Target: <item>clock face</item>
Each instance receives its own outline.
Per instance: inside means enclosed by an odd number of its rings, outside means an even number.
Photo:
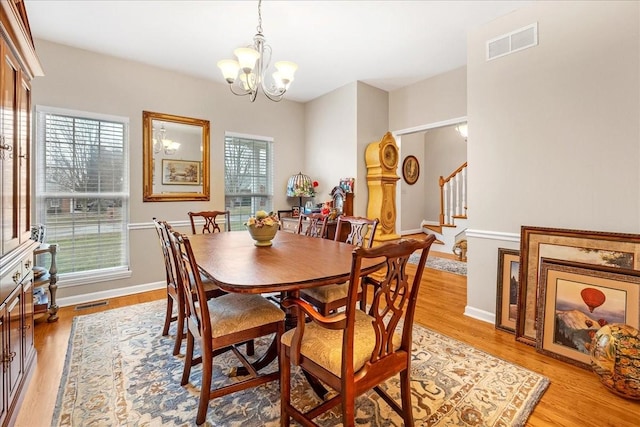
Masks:
[[[397,157],[397,153],[396,148],[392,145],[386,145],[383,150],[383,155],[382,160],[385,166],[389,168],[396,168],[398,160]]]

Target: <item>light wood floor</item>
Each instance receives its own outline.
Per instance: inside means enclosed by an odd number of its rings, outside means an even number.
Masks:
[[[466,277],[426,268],[416,317],[417,322],[441,333],[467,343],[505,360],[518,364],[548,377],[552,382],[528,421],[527,426],[591,426],[596,427],[613,426],[617,427],[640,426],[640,402],[627,400],[612,394],[603,387],[595,374],[536,352],[535,348],[516,342],[513,335],[496,329],[490,324],[463,316],[466,303]],[[109,300],[107,306],[76,311],[73,306],[60,309],[60,320],[54,324],[38,323],[35,330],[38,359],[36,368],[16,423],[20,427],[37,427],[50,425],[65,357],[73,317],[128,305],[165,298],[163,290]],[[415,266],[409,265],[409,273],[415,273]]]

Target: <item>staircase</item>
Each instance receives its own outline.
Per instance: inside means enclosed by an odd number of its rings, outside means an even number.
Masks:
[[[422,221],[421,228],[425,234],[434,234],[436,237],[436,241],[432,247],[433,251],[449,253],[455,252],[454,247],[456,243],[462,240],[466,240],[467,218],[466,179],[467,163],[466,161],[446,178],[441,176],[439,180],[440,190],[440,210],[439,221]]]

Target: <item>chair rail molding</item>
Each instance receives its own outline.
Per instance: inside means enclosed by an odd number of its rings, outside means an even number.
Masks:
[[[520,233],[512,233],[493,231],[489,230],[467,229],[466,232],[467,237],[471,237],[483,239],[504,241],[520,243]]]

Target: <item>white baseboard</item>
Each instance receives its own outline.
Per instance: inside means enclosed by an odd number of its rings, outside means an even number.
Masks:
[[[56,301],[59,307],[71,306],[111,298],[131,295],[148,291],[162,289],[166,288],[166,284],[165,280],[160,282],[150,283],[141,285],[137,285],[91,293],[68,297],[58,298]]]
[[[488,323],[495,324],[495,314],[493,313],[482,310],[469,306],[465,306],[464,315],[478,320],[484,321]]]

